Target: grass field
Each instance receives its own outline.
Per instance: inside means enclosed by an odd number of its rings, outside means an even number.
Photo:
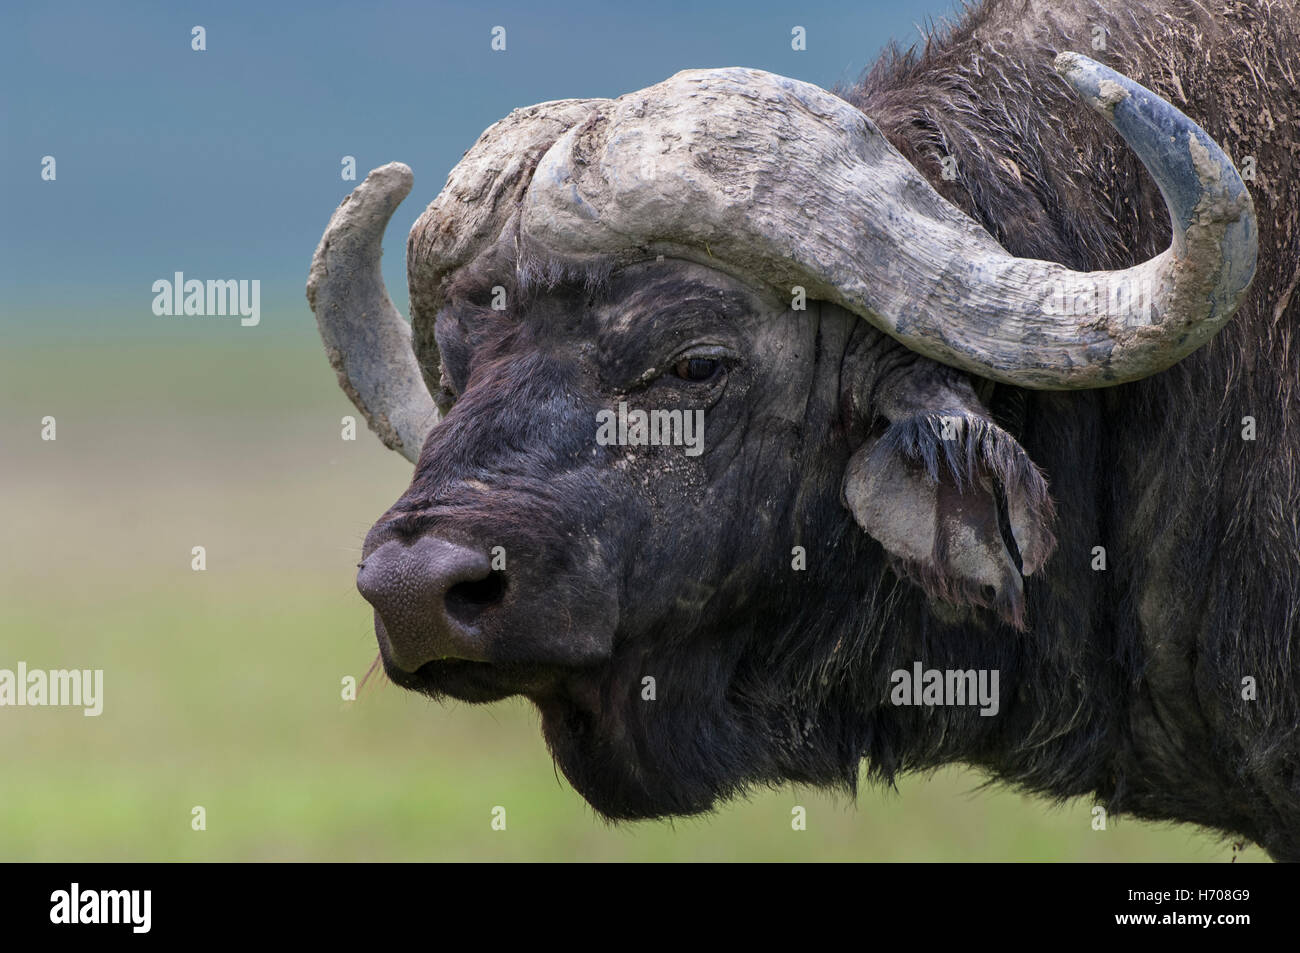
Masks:
[[[856,803],[789,786],[687,821],[612,827],[599,820],[553,768],[527,705],[437,706],[373,678],[355,703],[340,700],[342,678],[363,675],[375,655],[369,612],[351,582],[361,539],[371,522],[403,489],[410,468],[364,431],[354,444],[339,440],[339,417],[353,410],[338,390],[308,318],[295,331],[276,334],[231,329],[153,340],[11,341],[0,355],[0,667],[103,668],[105,711],[96,719],[71,709],[0,708],[0,860],[1158,860],[1229,861],[1231,846],[1193,829],[1111,818],[1107,831],[1093,831],[1090,802],[1076,801],[1059,808],[1003,790],[980,788],[982,777],[957,769],[904,780],[897,792],[865,787]],[[807,831],[791,830],[792,806],[807,808]],[[38,437],[45,414],[57,419],[57,441]],[[207,571],[191,571],[191,548],[206,547]],[[206,831],[190,829],[195,805],[206,810]],[[506,831],[490,827],[495,806],[506,807]],[[1240,861],[1267,859],[1252,846]]]

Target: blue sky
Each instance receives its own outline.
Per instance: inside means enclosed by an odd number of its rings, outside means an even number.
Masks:
[[[443,185],[447,173],[484,128],[514,108],[556,98],[614,96],[657,82],[682,68],[741,65],[766,69],[827,86],[852,80],[891,37],[909,45],[918,38],[916,23],[953,14],[949,0],[822,2],[812,8],[792,2],[614,4],[606,2],[463,4],[437,3],[53,3],[6,3],[0,15],[0,168],[6,188],[0,235],[0,319],[6,326],[74,331],[93,324],[104,334],[152,333],[164,320],[151,312],[152,282],[182,270],[188,277],[260,279],[264,333],[311,318],[302,292],[311,255],[332,210],[354,185],[339,178],[342,155],[356,156],[359,181],[371,167],[399,159],[414,168],[415,189],[395,216],[386,241],[385,272],[394,301],[405,314],[404,240],[410,226]],[[807,51],[791,50],[791,28],[806,27]],[[191,50],[191,27],[206,28],[206,52]],[[41,180],[41,159],[55,156],[57,180]],[[506,27],[506,51],[491,50],[491,29]]]

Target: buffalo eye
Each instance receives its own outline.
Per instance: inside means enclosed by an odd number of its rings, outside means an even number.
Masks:
[[[674,373],[678,378],[692,382],[703,382],[713,379],[722,367],[722,361],[716,358],[698,357],[681,359],[674,367]]]

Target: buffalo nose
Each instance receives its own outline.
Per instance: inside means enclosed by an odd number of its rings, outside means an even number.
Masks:
[[[358,590],[376,611],[376,630],[381,643],[387,640],[391,661],[404,671],[413,672],[426,662],[446,658],[486,661],[484,638],[476,623],[483,612],[501,601],[505,587],[504,573],[493,571],[485,554],[438,538],[425,536],[409,546],[393,539],[382,544],[363,561],[357,579]]]

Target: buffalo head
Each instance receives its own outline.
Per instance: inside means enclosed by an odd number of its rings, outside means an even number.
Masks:
[[[1162,188],[1174,228],[1169,250],[1124,272],[1084,273],[1007,254],[982,228],[940,197],[861,112],[811,85],[749,69],[690,71],[616,100],[569,100],[520,109],[486,131],[412,230],[407,251],[413,321],[409,330],[384,293],[378,264],[384,225],[411,186],[410,171],[397,163],[375,170],[336,212],[314,258],[308,294],[342,385],[386,444],[416,462],[412,484],[367,536],[357,586],[372,605],[384,669],[399,686],[479,703],[522,694],[538,705],[548,743],[569,780],[605,816],[626,818],[697,812],[749,784],[787,779],[852,785],[861,756],[889,761],[891,723],[861,717],[888,704],[888,672],[913,659],[918,638],[961,669],[1027,630],[1027,585],[1053,553],[1053,506],[1045,477],[981,396],[994,381],[1022,388],[1085,389],[1152,375],[1204,343],[1233,313],[1253,275],[1256,233],[1250,200],[1229,161],[1196,125],[1147,90],[1084,57],[1062,54],[1059,74],[1119,130]],[[1145,296],[1146,322],[1113,304],[1115,287]],[[1101,307],[1064,313],[1051,302],[1085,295]]]

